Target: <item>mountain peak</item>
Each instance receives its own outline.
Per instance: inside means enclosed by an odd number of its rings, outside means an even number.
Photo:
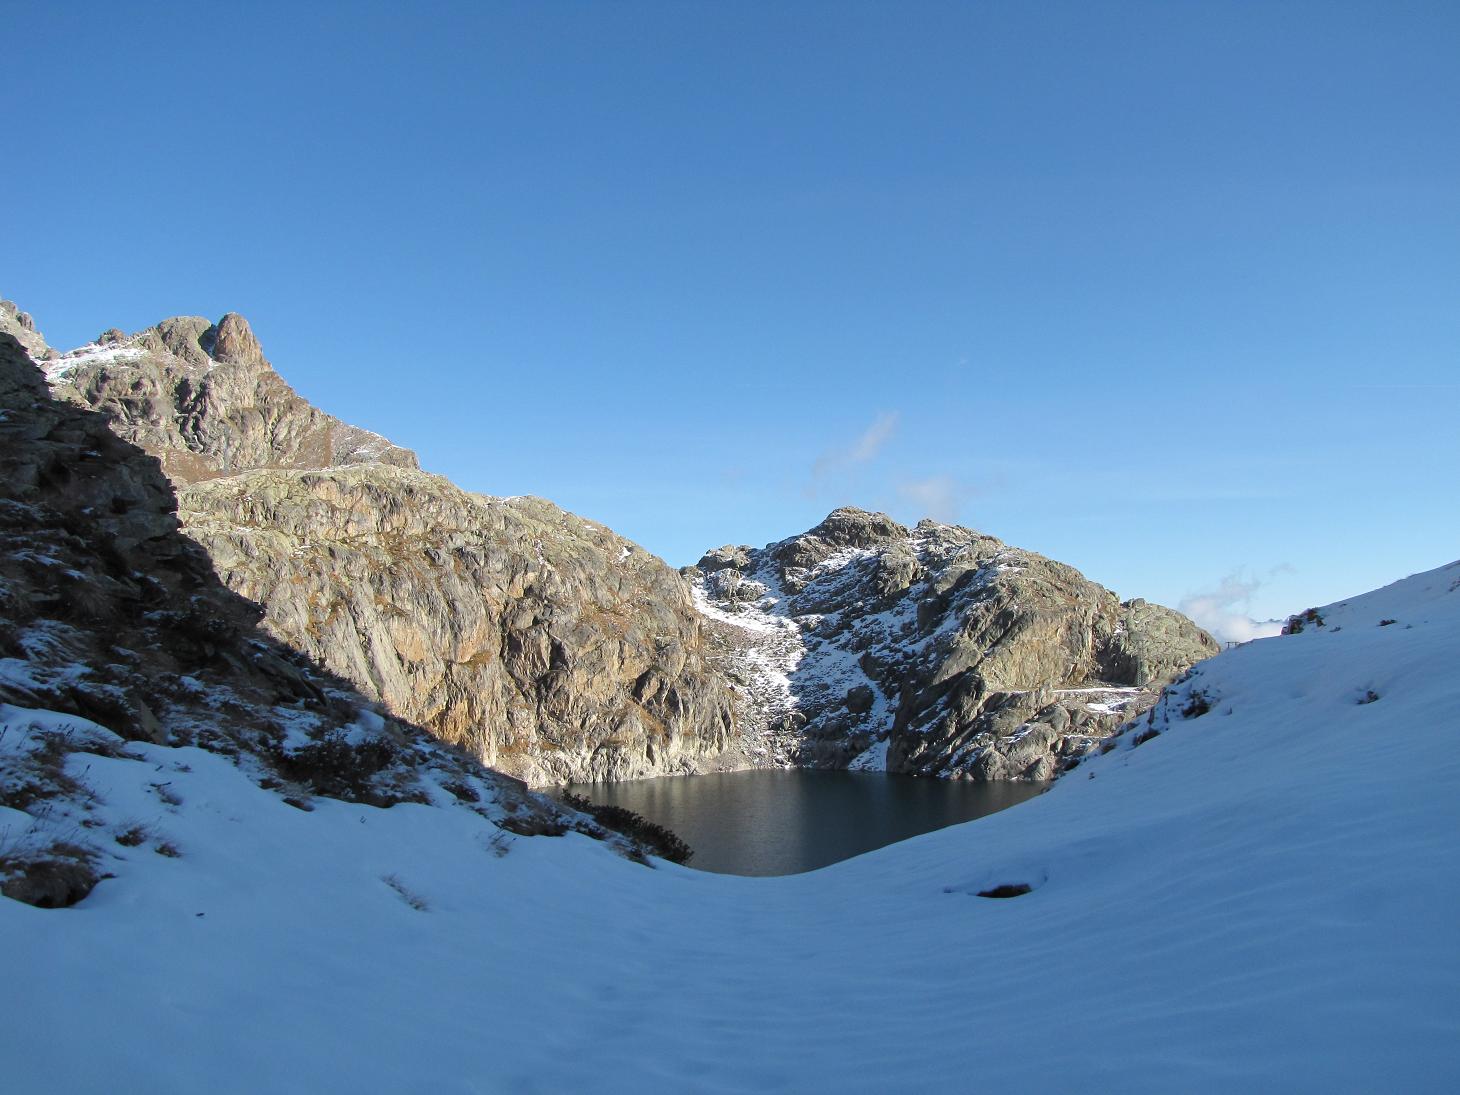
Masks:
[[[868,511],[852,506],[835,508],[820,524],[807,532],[833,545],[849,547],[870,547],[894,540],[905,539],[909,534],[909,530],[884,513]]]
[[[86,347],[48,359],[47,375],[54,389],[66,399],[109,413],[119,434],[156,456],[173,482],[190,483],[261,468],[308,469],[375,463],[418,468],[417,456],[372,432],[340,421],[301,398],[269,364],[246,318],[231,311],[215,322],[201,316],[174,316],[129,337],[112,328]]]
[[[203,337],[211,342],[210,355],[219,363],[260,366],[268,365],[263,355],[261,347],[245,318],[237,312],[228,312]]]
[[[48,352],[49,348],[40,332],[36,330],[35,322],[30,314],[22,310],[11,300],[0,300],[0,333],[12,335],[18,341],[28,354],[38,358]]]

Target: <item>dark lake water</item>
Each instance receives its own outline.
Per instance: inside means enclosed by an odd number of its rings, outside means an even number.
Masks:
[[[923,833],[993,813],[1033,797],[1049,785],[1034,783],[945,781],[879,773],[797,770],[757,770],[571,786],[569,790],[600,804],[623,806],[673,830],[695,850],[689,866],[713,872],[747,875],[784,875],[812,870]]]

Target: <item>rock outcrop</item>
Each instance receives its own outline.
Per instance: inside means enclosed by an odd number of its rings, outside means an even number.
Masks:
[[[20,310],[14,302],[7,300],[0,300],[0,333],[12,336],[27,354],[38,360],[51,352],[43,336],[36,329],[33,318],[27,313]]]
[[[974,779],[1048,779],[1155,700],[1161,687],[1195,662],[1217,652],[1217,643],[1183,615],[1140,600],[1126,602],[1064,565],[968,529],[926,521],[909,530],[882,514],[840,508],[808,533],[759,549],[729,546],[713,550],[687,571],[702,610],[716,623],[724,646],[723,667],[736,680],[749,753],[764,762],[826,767],[883,768],[896,772]]]
[[[419,469],[414,454],[309,406],[274,372],[244,319],[231,313],[215,324],[196,317],[173,318],[130,338],[115,331],[85,348],[49,359],[46,372],[56,396],[106,413],[118,434],[156,456],[179,490],[183,530],[206,548],[227,585],[264,607],[263,625],[272,635],[313,657],[402,718],[413,720],[506,773],[537,784],[690,772],[712,764],[735,742],[730,690],[706,660],[703,627],[680,576],[644,550],[543,500],[475,496]]]
[[[118,435],[159,457],[169,478],[181,485],[262,468],[294,469],[379,464],[417,468],[416,455],[371,432],[347,424],[307,403],[273,370],[244,318],[231,312],[215,324],[201,317],[174,317],[131,337],[111,329],[93,343],[65,354],[50,353],[45,370],[56,396],[107,413]]]

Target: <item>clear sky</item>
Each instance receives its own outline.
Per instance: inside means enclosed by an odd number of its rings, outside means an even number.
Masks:
[[[722,542],[764,543],[805,529],[838,504],[957,520],[1075,565],[1123,595],[1269,618],[1348,595],[1460,556],[1460,4],[1438,3],[1007,3],[41,4],[0,0],[7,149],[0,292],[32,312],[51,343],[67,349],[114,325],[133,332],[171,314],[245,313],[283,376],[324,408],[418,450],[425,466],[477,491],[539,494],[636,539],[677,566]]]

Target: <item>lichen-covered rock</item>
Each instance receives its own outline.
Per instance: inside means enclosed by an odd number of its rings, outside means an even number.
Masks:
[[[910,531],[884,515],[841,508],[812,530],[737,559],[738,568],[694,576],[698,604],[715,623],[723,645],[722,668],[736,681],[748,753],[766,763],[872,768],[926,775],[994,780],[1049,778],[1155,699],[1162,685],[1218,648],[1211,638],[1179,613],[1138,600],[1124,603],[1071,568],[968,529],[925,521]]]

